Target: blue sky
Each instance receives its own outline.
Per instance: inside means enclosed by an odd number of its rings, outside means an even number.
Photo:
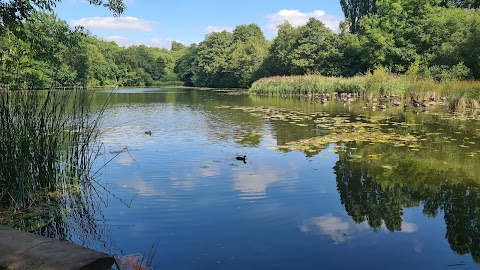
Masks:
[[[334,31],[338,29],[338,24],[344,17],[338,0],[243,0],[239,1],[227,0],[210,0],[206,1],[190,0],[163,1],[159,0],[125,0],[128,10],[120,17],[114,18],[111,11],[105,8],[89,5],[88,0],[64,0],[55,7],[56,14],[72,26],[81,25],[88,29],[95,35],[106,40],[117,42],[121,46],[127,46],[135,44],[144,44],[148,46],[164,47],[169,48],[171,41],[175,40],[186,44],[203,41],[206,35],[214,31],[226,30],[231,31],[238,25],[254,23],[259,25],[268,39],[272,39],[276,34],[275,26],[287,20],[293,25],[300,25],[305,24],[309,17],[315,17],[321,20]]]

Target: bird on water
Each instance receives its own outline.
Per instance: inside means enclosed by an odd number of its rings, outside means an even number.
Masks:
[[[244,157],[238,156],[237,155],[236,160],[240,160],[245,161],[246,159],[246,155],[242,156]]]

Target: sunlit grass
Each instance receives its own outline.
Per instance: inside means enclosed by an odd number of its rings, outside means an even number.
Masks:
[[[396,95],[406,100],[414,99],[419,100],[443,100],[449,103],[452,110],[459,110],[470,108],[475,110],[479,109],[480,99],[480,82],[474,81],[459,81],[437,82],[432,79],[396,75],[384,70],[380,69],[368,74],[348,78],[344,77],[329,77],[318,75],[288,76],[279,76],[263,78],[255,82],[249,90],[252,93],[263,95],[298,96],[321,94],[328,94],[333,97],[334,93],[349,93],[356,94],[361,97],[369,98],[378,97],[384,95]]]

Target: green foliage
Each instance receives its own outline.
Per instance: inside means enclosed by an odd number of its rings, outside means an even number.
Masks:
[[[174,71],[178,76],[185,84],[187,86],[194,86],[193,75],[194,77],[195,71],[194,63],[198,49],[198,44],[193,44],[187,47],[183,55],[179,57],[174,68]]]
[[[466,10],[454,8],[447,9],[443,9],[438,15],[438,20],[442,21],[443,26],[450,30],[446,37],[447,37],[438,49],[438,52],[432,61],[432,65],[452,67],[459,64],[463,65],[471,71],[472,77],[476,79],[480,78],[480,49],[478,45],[480,41],[480,10]]]
[[[55,15],[46,13],[32,13],[27,21],[22,23],[22,27],[14,32],[7,29],[0,34],[0,88],[17,89],[38,89],[62,87],[99,87],[125,85],[136,86],[152,86],[156,82],[177,81],[178,79],[173,70],[176,62],[186,51],[186,47],[179,43],[172,44],[172,50],[161,49],[143,46],[133,46],[126,48],[119,47],[116,43],[103,41],[80,29],[74,30],[70,29],[66,22],[58,19]]]
[[[51,12],[57,3],[62,0],[36,0],[30,1],[8,0],[0,0],[0,32],[19,24],[23,21],[32,19],[32,16],[38,11],[44,11]],[[89,0],[89,3],[98,6],[104,6],[114,12],[114,15],[119,15],[123,13],[126,8],[123,0],[110,0],[106,1],[102,0]]]
[[[234,44],[232,45],[229,64],[236,81],[237,87],[245,88],[250,86],[254,80],[261,76],[259,70],[268,52],[269,43],[265,38],[261,30],[257,25],[252,24],[250,25],[242,25],[237,27],[233,32],[234,40]]]
[[[402,0],[392,1],[382,0],[377,2],[377,14],[367,16],[361,21],[362,30],[359,35],[362,42],[363,58],[368,68],[372,69],[378,66],[384,66],[397,73],[404,73],[412,67],[419,64],[419,71],[423,70],[423,76],[429,76],[429,72],[435,79],[451,77],[455,79],[479,78],[478,63],[480,53],[473,44],[477,44],[479,30],[478,11],[455,8],[441,8],[437,0],[422,1]],[[449,72],[456,73],[448,76],[436,76],[440,73],[444,74]]]
[[[3,49],[0,53],[2,75],[0,78],[0,84],[12,88],[25,88],[34,89],[58,86],[60,84],[73,83],[81,78],[77,78],[81,73],[76,71],[75,64],[76,60],[72,58],[72,55],[77,55],[80,50],[79,42],[82,34],[77,31],[72,31],[68,26],[66,22],[59,20],[52,14],[40,13],[31,14],[31,20],[24,23],[21,31],[14,32],[7,30],[0,36],[0,45]]]
[[[450,7],[469,8],[479,8],[480,6],[480,1],[478,0],[442,0],[441,3],[441,5],[446,7]]]
[[[209,87],[244,88],[249,86],[256,78],[261,77],[260,72],[260,68],[268,52],[269,43],[265,38],[260,28],[254,24],[237,26],[233,33],[225,31],[208,34],[205,40],[198,45],[194,44],[187,48],[184,53],[177,62],[174,70],[186,85],[204,87]]]
[[[341,75],[341,69],[339,65],[342,54],[340,51],[340,42],[338,37],[320,21],[311,17],[309,21],[305,26],[293,27],[287,23],[280,25],[278,35],[273,42],[263,68],[266,74],[273,75],[293,75],[310,74],[337,75]]]
[[[263,67],[262,68],[268,76],[277,75],[293,75],[291,68],[291,61],[290,52],[293,50],[295,41],[297,38],[298,34],[294,27],[292,27],[287,21],[283,24],[278,26],[278,35],[273,41]]]
[[[357,33],[360,28],[360,22],[363,17],[370,14],[374,14],[376,11],[376,0],[340,0],[340,4],[345,16],[350,24],[350,33]]]
[[[194,65],[197,67],[193,76],[194,86],[218,87],[234,87],[234,80],[232,75],[228,68],[228,62],[230,47],[233,42],[233,34],[226,31],[215,32],[208,35],[205,40],[199,44]]]
[[[306,25],[295,27],[286,22],[278,27],[278,35],[270,42],[266,40],[260,28],[254,24],[237,26],[233,32],[224,31],[207,35],[204,41],[187,47],[179,42],[172,42],[171,50],[149,47],[142,45],[123,48],[112,42],[105,42],[80,29],[72,30],[68,25],[51,14],[30,12],[26,21],[20,23],[20,27],[6,28],[0,33],[0,88],[28,88],[32,89],[62,87],[148,86],[157,85],[182,80],[186,86],[236,88],[248,88],[255,80],[270,76],[317,74],[325,76],[344,76],[349,77],[385,69],[394,74],[405,74],[411,79],[432,79],[439,82],[461,80],[480,79],[480,14],[480,10],[476,9],[477,1],[423,0],[342,0],[341,4],[348,19],[341,23],[339,33],[334,33],[318,20],[311,18]],[[101,1],[90,1],[97,5]],[[382,92],[378,89],[371,92]]]

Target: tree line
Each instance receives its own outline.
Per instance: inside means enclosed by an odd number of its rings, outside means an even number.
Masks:
[[[246,88],[261,77],[313,74],[329,76],[352,76],[369,72],[379,68],[387,69],[394,73],[411,76],[432,78],[438,81],[480,79],[480,49],[477,45],[480,41],[480,0],[340,0],[346,19],[341,23],[339,32],[334,32],[317,19],[312,18],[303,26],[293,26],[287,22],[278,26],[278,35],[271,41],[267,40],[259,26],[255,24],[237,26],[232,32],[215,32],[207,35],[202,42],[186,46],[178,42],[173,42],[170,50],[143,46],[121,47],[114,43],[102,40],[81,29],[71,29],[66,23],[50,13],[32,11],[28,18],[0,29],[0,86],[12,88],[41,88],[71,86],[82,86],[86,87],[119,85],[128,86],[152,86],[180,80],[187,86],[209,87]]]
[[[178,51],[184,48],[182,44],[174,43],[171,50],[149,47],[143,45],[124,48],[113,42],[107,42],[92,35],[83,28],[71,29],[65,21],[61,20],[51,13],[35,12],[30,15],[28,20],[1,29],[0,42],[0,88],[19,89],[38,89],[62,87],[131,86],[150,86],[163,83],[167,80],[172,81],[179,80],[173,72]]]
[[[306,25],[295,27],[287,22],[278,26],[278,34],[271,42],[264,39],[256,25],[239,26],[232,33],[224,32],[207,35],[203,42],[189,46],[186,54],[180,58],[175,70],[180,78],[189,85],[219,87],[248,87],[250,83],[262,77],[312,74],[349,77],[382,68],[397,74],[405,74],[411,76],[432,78],[439,81],[480,79],[480,49],[477,45],[480,40],[480,12],[477,8],[480,1],[468,0],[427,0],[423,1],[407,0],[340,0],[341,5],[347,19],[341,23],[339,33],[334,32],[317,19],[311,18]],[[246,38],[238,39],[239,31]]]

